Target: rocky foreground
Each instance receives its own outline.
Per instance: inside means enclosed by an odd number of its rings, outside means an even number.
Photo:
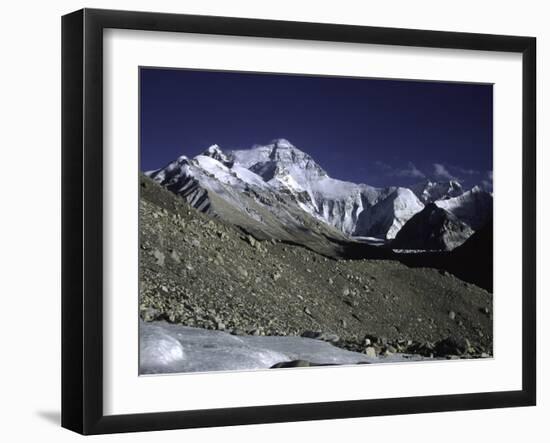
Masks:
[[[444,271],[430,268],[410,268],[394,260],[340,260],[324,256],[303,247],[274,241],[261,241],[231,225],[196,211],[179,197],[164,189],[147,177],[142,176],[140,208],[140,317],[147,322],[164,320],[170,323],[213,330],[225,331],[237,336],[300,336],[327,341],[339,347],[373,356],[407,353],[453,358],[492,356],[492,294],[472,284],[467,283]]]

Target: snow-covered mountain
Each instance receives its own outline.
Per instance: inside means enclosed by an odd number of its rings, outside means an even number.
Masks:
[[[386,197],[373,206],[367,208],[360,214],[357,226],[355,230],[356,235],[390,239],[393,239],[408,220],[423,209],[424,206],[418,199],[410,189],[401,187],[392,189],[392,192]]]
[[[322,253],[335,249],[327,243],[328,239],[337,242],[345,240],[345,234],[314,217],[301,208],[295,196],[279,192],[254,172],[236,163],[218,148],[210,147],[202,154],[190,159],[183,155],[163,168],[145,173],[150,177],[169,190],[182,197],[199,210],[241,228],[259,239],[275,239],[300,243]]]
[[[460,220],[470,226],[473,230],[478,230],[485,226],[492,217],[493,209],[493,199],[492,194],[482,189],[478,186],[475,187],[456,197],[443,200],[439,200],[435,202],[436,205],[452,213]]]
[[[379,236],[394,235],[390,230],[394,223],[398,225],[403,222],[416,211],[422,210],[422,206],[414,196],[410,196],[411,205],[400,204],[400,197],[394,211],[390,209],[391,215],[382,210],[377,206],[390,207],[400,192],[395,187],[381,188],[339,180],[331,177],[307,154],[301,151],[286,140],[280,139],[264,146],[257,146],[250,150],[232,151],[231,156],[236,165],[245,167],[261,176],[265,182],[278,191],[294,196],[300,207],[305,211],[338,229],[348,235],[372,235],[375,228]],[[358,224],[360,215],[368,211],[372,213],[371,222]]]
[[[462,222],[455,216],[451,213],[441,208],[434,203],[428,203],[423,210],[413,216],[402,228],[397,234],[392,245],[393,248],[414,250],[445,250],[450,251],[463,244],[474,232],[469,226]]]
[[[475,195],[458,200],[466,195],[458,182],[439,183],[425,182],[409,189],[400,187],[378,188],[364,184],[358,184],[332,178],[313,158],[284,139],[277,139],[266,145],[257,145],[245,150],[224,151],[217,145],[212,145],[201,154],[190,159],[183,155],[163,168],[145,173],[150,177],[173,192],[183,197],[193,206],[202,211],[210,213],[256,233],[263,231],[268,236],[289,241],[298,232],[334,238],[347,238],[355,236],[375,237],[389,239],[394,238],[405,223],[424,208],[425,203],[436,202],[461,220],[466,218],[478,226],[481,222],[478,205],[487,203],[476,198],[479,191],[469,191]]]

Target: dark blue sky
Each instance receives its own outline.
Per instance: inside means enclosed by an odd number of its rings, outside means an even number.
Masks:
[[[426,178],[435,179],[458,178],[469,186],[487,181],[492,167],[493,85],[348,78],[140,68],[140,119],[141,169],[148,170],[163,166],[182,154],[194,156],[215,142],[224,149],[248,148],[255,144],[266,144],[275,138],[285,138],[310,155],[333,177],[377,186],[413,184]]]

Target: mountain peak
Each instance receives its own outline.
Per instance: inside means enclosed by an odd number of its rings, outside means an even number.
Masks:
[[[203,152],[203,155],[211,156],[212,155],[218,154],[222,154],[223,152],[218,144],[214,144],[210,146]]]
[[[284,138],[278,138],[271,141],[271,144],[273,144],[275,148],[285,148],[289,149],[293,148],[296,149],[296,147],[288,140]]]
[[[299,149],[286,139],[282,138],[278,138],[265,145],[256,144],[249,149],[236,150],[231,152],[231,157],[234,163],[246,168],[259,175],[266,181],[276,178],[283,178],[289,176],[300,185],[306,185],[311,182],[327,176],[327,173],[315,162],[311,156]]]
[[[452,198],[461,195],[464,191],[461,184],[457,180],[443,181],[434,181],[426,180],[410,187],[411,189],[422,202],[426,204],[426,203]]]
[[[201,155],[205,156],[210,157],[218,161],[229,168],[233,165],[233,161],[230,155],[228,155],[221,149],[219,145],[213,144],[206,149]]]
[[[270,160],[294,162],[300,159],[310,159],[311,157],[306,153],[297,148],[285,139],[278,139],[273,141],[269,146],[271,147]]]

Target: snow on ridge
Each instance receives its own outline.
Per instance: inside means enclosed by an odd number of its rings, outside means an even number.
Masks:
[[[385,197],[361,214],[355,231],[353,236],[362,236],[364,231],[375,237],[387,239],[393,239],[405,223],[424,208],[423,204],[410,189],[402,187],[396,187]]]
[[[434,182],[429,180],[421,182],[411,186],[410,188],[415,194],[424,204],[433,202],[439,200],[443,200],[459,196],[464,193],[464,190],[459,182],[455,180]]]

